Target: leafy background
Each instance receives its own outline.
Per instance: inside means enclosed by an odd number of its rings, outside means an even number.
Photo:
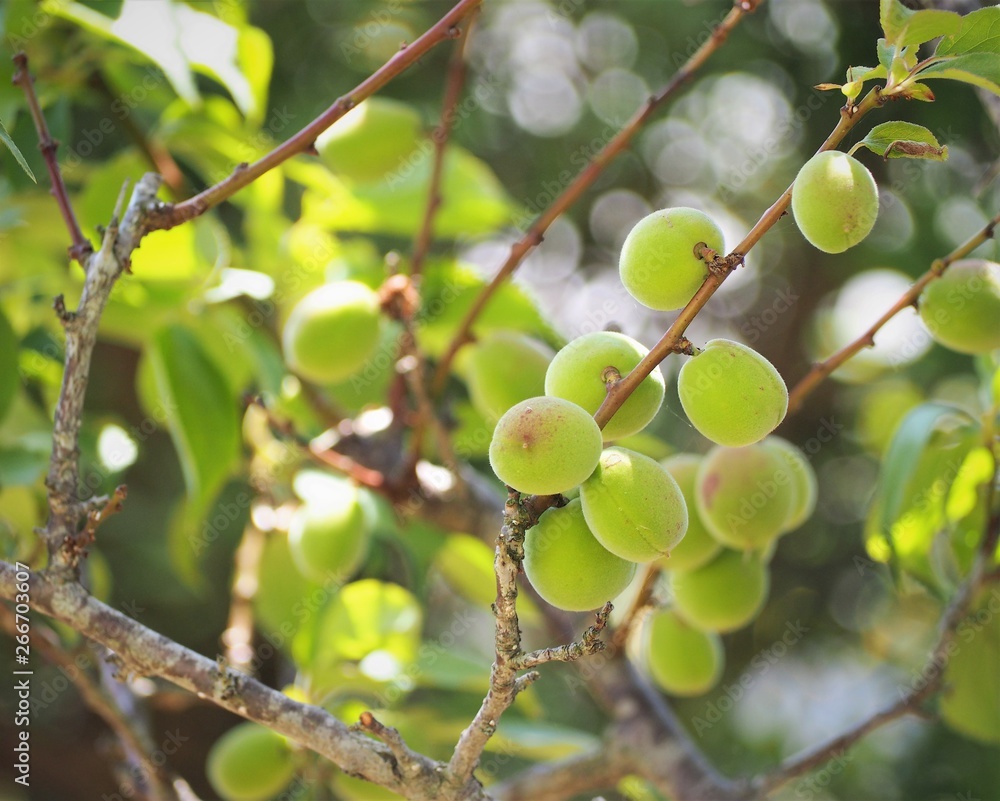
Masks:
[[[293,300],[323,280],[348,275],[378,286],[385,273],[384,253],[408,254],[423,207],[430,141],[384,185],[350,184],[308,156],[292,160],[196,223],[148,237],[111,301],[96,352],[83,443],[88,487],[99,494],[128,483],[126,510],[103,526],[89,567],[94,590],[153,628],[205,654],[216,654],[226,619],[234,553],[259,487],[277,524],[290,501],[291,456],[241,412],[245,392],[267,392],[305,432],[320,432],[324,423],[286,381],[274,335]],[[441,2],[42,2],[11,0],[0,10],[7,50],[26,49],[81,224],[89,234],[107,221],[121,186],[170,154],[180,169],[173,184],[181,196],[214,182],[290,135],[448,10]],[[942,570],[929,565],[927,586],[894,583],[876,543],[865,546],[865,515],[890,433],[907,408],[929,398],[981,410],[974,361],[932,345],[916,321],[903,317],[834,381],[827,382],[779,432],[808,451],[821,485],[818,513],[775,554],[769,605],[751,628],[726,636],[727,677],[708,697],[674,703],[679,715],[723,771],[752,772],[857,720],[914,680],[941,608]],[[617,249],[633,222],[655,207],[692,204],[710,211],[734,243],[783,189],[835,122],[842,95],[811,88],[873,60],[879,13],[875,3],[770,0],[745,23],[684,94],[553,228],[479,325],[530,330],[553,344],[612,323],[651,346],[672,318],[634,305],[616,282]],[[453,135],[435,256],[427,271],[421,342],[433,357],[507,246],[647,96],[662,85],[729,9],[726,2],[488,3],[470,53],[472,69]],[[997,126],[968,85],[935,81],[936,102],[891,106],[888,114],[927,126],[950,151],[944,163],[862,157],[882,188],[883,206],[873,236],[846,254],[826,257],[805,244],[790,218],[782,219],[688,331],[694,341],[725,335],[746,341],[773,361],[789,383],[876,318],[927,265],[981,227],[1000,205]],[[347,686],[339,708],[348,717],[375,699],[404,696],[392,721],[432,756],[442,756],[479,705],[490,656],[492,623],[482,603],[470,612],[457,577],[484,565],[484,551],[451,533],[416,524],[401,528],[383,502],[367,497],[378,539],[362,574],[390,584],[366,583],[352,597],[322,598],[285,656],[263,660],[262,676],[280,686],[293,678],[288,657],[312,666],[315,682]],[[42,508],[50,413],[61,376],[62,338],[50,304],[62,292],[72,308],[82,280],[68,260],[57,207],[4,150],[0,160],[0,519],[7,558],[30,558]],[[936,724],[907,719],[857,745],[845,763],[786,789],[788,798],[891,799],[997,798],[1000,779],[999,753]],[[35,686],[52,689],[37,709],[34,798],[94,798],[117,787],[105,767],[103,730],[56,671],[40,669]],[[567,667],[554,665],[505,720],[493,747],[517,754],[497,771],[571,752],[600,734],[602,719]],[[233,722],[228,715],[166,693],[155,700],[155,730],[189,737],[170,762],[210,798],[200,771],[207,746]],[[438,48],[383,92],[417,108],[430,132],[438,117],[447,49]],[[7,58],[0,67],[0,118],[37,177],[47,175]],[[653,429],[652,450],[705,450],[670,389]],[[487,438],[455,383],[456,444],[481,468]],[[383,646],[403,664],[417,664],[415,686],[356,670],[362,655]],[[385,394],[388,359],[359,387],[346,383],[331,394],[348,411]],[[778,657],[775,645],[795,620],[808,630]],[[742,673],[753,680],[738,703],[725,700]],[[455,628],[460,648],[441,647]],[[365,641],[393,630],[393,643]],[[528,644],[546,636],[534,626]]]

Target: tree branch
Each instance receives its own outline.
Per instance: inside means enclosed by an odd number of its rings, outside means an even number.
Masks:
[[[491,794],[501,801],[565,801],[582,794],[590,795],[602,789],[611,788],[632,772],[630,764],[614,755],[603,747],[597,750],[574,756],[559,762],[544,764],[529,768],[519,773],[514,777],[491,787]]]
[[[374,94],[441,42],[460,36],[457,24],[480,5],[483,0],[460,0],[451,10],[421,36],[395,54],[380,68],[351,91],[338,99],[322,114],[297,133],[253,164],[240,163],[229,177],[189,199],[177,204],[164,204],[150,220],[149,230],[168,229],[199,216],[227,199],[265,173],[296,155],[309,151],[320,134],[362,101]]]
[[[33,79],[28,70],[28,57],[23,51],[13,56],[16,69],[11,81],[23,90],[39,139],[39,149],[43,156],[51,180],[51,192],[54,196],[72,240],[68,250],[70,257],[76,260],[86,269],[86,262],[93,251],[93,246],[82,233],[69,200],[68,195],[55,155],[59,143],[52,138],[34,90]]]
[[[489,797],[474,779],[456,786],[443,783],[444,766],[395,743],[391,749],[348,727],[324,709],[299,702],[248,677],[187,649],[89,596],[78,583],[52,580],[48,573],[29,572],[29,605],[34,609],[64,623],[113,651],[123,672],[160,677],[244,718],[263,724],[323,756],[348,773],[361,777],[415,800],[452,799],[456,801],[487,801]],[[0,561],[0,596],[12,600],[17,592],[15,566]]]
[[[997,226],[1000,222],[999,213],[978,232],[941,259],[935,261],[927,271],[869,328],[855,340],[825,360],[813,366],[807,375],[800,380],[789,394],[788,414],[799,410],[807,396],[829,375],[864,348],[875,346],[874,337],[885,324],[906,307],[915,306],[924,288],[943,274],[952,263],[967,256],[980,245],[993,237]]]
[[[648,99],[626,124],[593,158],[587,166],[535,221],[513,246],[507,258],[493,278],[476,299],[461,321],[447,349],[438,363],[432,387],[432,394],[438,397],[443,390],[453,361],[459,349],[470,341],[472,325],[498,289],[513,273],[528,254],[543,240],[544,234],[554,221],[577,201],[618,155],[626,150],[634,137],[651,116],[673,96],[723,43],[745,14],[753,12],[763,0],[736,0],[732,9],[706,40],[658,93]]]

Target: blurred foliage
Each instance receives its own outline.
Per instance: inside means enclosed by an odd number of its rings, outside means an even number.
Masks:
[[[309,437],[329,428],[329,412],[376,414],[395,386],[398,329],[390,326],[362,374],[314,396],[284,369],[277,333],[295,300],[325,281],[352,278],[377,288],[397,263],[406,264],[423,212],[449,49],[442,45],[380,93],[406,103],[422,121],[414,148],[375,181],[340,174],[317,156],[295,157],[196,222],[149,236],[114,291],[102,322],[81,440],[86,495],[130,487],[126,508],[100,528],[89,581],[109,603],[200,652],[215,655],[227,620],[235,550],[249,524],[265,537],[255,608],[260,675],[351,720],[368,707],[431,756],[445,757],[480,703],[492,654],[489,553],[467,535],[400,518],[386,501],[366,492],[361,500],[376,541],[355,581],[318,583],[295,573],[285,534],[297,500],[290,483],[306,459],[245,401],[255,394]],[[883,329],[875,345],[823,386],[778,432],[804,450],[820,479],[818,512],[772,557],[770,601],[753,626],[725,636],[727,674],[708,697],[675,701],[679,717],[723,771],[751,771],[831,735],[912,685],[944,603],[965,571],[982,526],[992,457],[979,445],[996,424],[998,361],[957,355],[935,345],[910,312]],[[440,0],[376,2],[7,0],[0,12],[6,54],[25,49],[74,206],[91,241],[108,221],[123,181],[155,169],[169,178],[164,197],[188,197],[285,140],[448,10]],[[479,319],[474,334],[513,328],[555,345],[611,324],[650,347],[674,317],[637,306],[617,283],[617,251],[633,223],[654,208],[693,204],[714,215],[730,244],[739,240],[836,124],[844,94],[813,89],[877,58],[878,5],[814,0],[768,0],[564,217]],[[664,84],[730,8],[724,0],[600,3],[595,0],[493,0],[476,24],[467,86],[456,113],[417,324],[419,344],[432,359],[440,356],[463,314],[517,238],[647,97]],[[947,161],[886,159],[858,150],[882,189],[879,221],[866,242],[835,258],[812,250],[785,216],[690,326],[691,339],[738,338],[770,358],[791,386],[820,358],[859,335],[919,275],[1000,209],[999,132],[969,85],[939,80],[933,103],[893,103],[853,134],[846,148],[887,118],[924,125],[948,152]],[[31,529],[44,521],[44,475],[63,355],[63,334],[50,306],[59,293],[73,309],[83,285],[56,204],[13,157],[20,152],[36,177],[48,175],[7,57],[0,61],[0,118],[15,149],[0,148],[0,534],[5,557],[39,560]],[[968,739],[942,724],[910,720],[870,737],[846,759],[783,790],[786,798],[936,801],[946,797],[995,798],[1000,782],[997,746]],[[552,665],[506,717],[483,762],[488,778],[589,747],[604,721],[571,667]],[[31,798],[92,798],[116,785],[96,769],[95,724],[67,694],[37,721],[50,747]],[[683,416],[672,381],[679,359],[670,358],[667,402],[636,448],[659,457],[708,447]],[[455,376],[445,410],[458,454],[491,477],[485,455],[491,430]],[[179,725],[197,744],[176,765],[208,797],[200,763],[228,717],[160,711],[156,725]],[[524,604],[527,647],[551,645],[536,608]],[[346,776],[332,776],[338,798],[373,798]],[[631,780],[619,788],[620,798],[654,798],[649,788]],[[967,697],[946,705],[945,719],[961,717]],[[975,255],[997,260],[999,245],[990,242]]]

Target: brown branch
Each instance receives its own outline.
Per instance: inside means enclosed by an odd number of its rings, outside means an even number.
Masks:
[[[419,276],[433,237],[433,226],[434,218],[442,202],[441,187],[444,159],[449,138],[455,121],[456,109],[462,93],[467,73],[465,53],[475,19],[474,12],[454,49],[448,69],[440,122],[432,135],[434,150],[428,197],[422,222],[414,243],[410,272],[411,276]]]
[[[612,644],[616,649],[624,647],[638,619],[640,612],[651,603],[653,591],[662,568],[654,561],[645,566],[639,590],[622,619],[621,623],[616,627],[612,640]]]
[[[53,580],[49,573],[29,572],[29,598],[31,608],[64,623],[113,651],[125,673],[160,677],[235,714],[271,728],[333,762],[343,770],[416,800],[487,801],[489,797],[474,779],[458,786],[445,784],[443,765],[410,750],[391,749],[350,728],[321,707],[301,703],[236,671],[226,668],[155,632],[88,595],[78,583]],[[23,574],[24,569],[0,561],[0,597],[10,600],[17,594],[17,574]]]
[[[605,747],[553,763],[543,764],[524,770],[513,777],[490,788],[492,794],[501,801],[566,801],[581,795],[592,796],[594,792],[615,787],[620,780],[633,772],[631,766],[627,761],[614,757]]]
[[[266,539],[266,535],[251,522],[245,527],[241,541],[234,555],[234,572],[228,620],[222,639],[228,663],[241,672],[250,674],[254,659],[253,645],[254,619],[253,599],[258,590],[260,567]]]
[[[238,165],[230,176],[195,196],[177,204],[166,204],[151,218],[149,230],[168,229],[199,216],[227,199],[265,173],[296,155],[310,151],[319,135],[361,102],[381,89],[440,43],[461,35],[457,25],[481,4],[482,0],[460,0],[449,12],[417,39],[393,55],[385,64],[351,91],[336,100],[328,109],[293,136],[254,163]]]
[[[788,413],[792,413],[800,409],[806,397],[828,376],[864,348],[875,346],[874,337],[885,324],[907,307],[915,306],[924,288],[943,274],[952,263],[968,255],[979,246],[994,236],[996,227],[1000,222],[999,213],[978,232],[941,259],[935,261],[927,271],[869,328],[855,340],[825,360],[814,365],[806,375],[800,380],[789,394]]]
[[[635,135],[655,112],[677,93],[710,56],[720,47],[745,14],[753,12],[762,0],[737,0],[733,8],[712,32],[711,36],[696,50],[660,91],[648,99],[619,132],[597,153],[586,167],[535,221],[513,246],[506,260],[463,317],[449,346],[438,363],[432,388],[432,395],[439,396],[445,385],[451,365],[459,349],[470,341],[472,325],[498,289],[513,273],[532,249],[542,242],[545,233],[552,223],[576,202],[616,157],[627,149]]]
[[[516,669],[529,669],[551,661],[572,662],[586,656],[598,653],[605,650],[606,645],[600,638],[600,634],[604,631],[610,614],[614,606],[608,601],[596,614],[596,622],[583,633],[582,640],[553,648],[542,649],[519,655],[514,661]]]
[[[595,415],[595,420],[603,427],[635,389],[670,353],[675,351],[682,339],[686,329],[726,278],[743,260],[749,251],[786,212],[791,200],[792,185],[779,198],[761,217],[750,231],[728,256],[717,259],[709,265],[708,277],[660,340],[628,375],[610,388],[604,402]],[[817,152],[833,149],[865,114],[883,105],[884,101],[877,87],[871,91],[859,105],[842,109],[840,121]]]
[[[83,234],[77,221],[55,156],[59,143],[51,137],[45,118],[34,90],[33,79],[28,70],[28,56],[23,52],[18,52],[13,58],[16,69],[12,78],[12,83],[22,88],[39,138],[39,148],[43,156],[51,180],[51,192],[56,200],[72,241],[68,249],[69,256],[77,261],[86,269],[86,263],[93,251],[93,246]]]
[[[79,495],[79,456],[78,443],[92,355],[96,342],[100,317],[116,280],[128,263],[129,256],[145,233],[144,216],[157,204],[156,193],[160,184],[159,175],[147,174],[137,185],[120,224],[117,218],[124,195],[124,187],[111,223],[105,231],[100,250],[87,256],[84,263],[86,277],[78,309],[73,313],[66,311],[60,296],[55,303],[66,332],[65,368],[59,397],[54,414],[53,446],[46,483],[49,493],[49,518],[43,535],[49,550],[52,567],[67,571],[67,578],[74,574],[88,532],[78,533],[79,520],[87,509]]]

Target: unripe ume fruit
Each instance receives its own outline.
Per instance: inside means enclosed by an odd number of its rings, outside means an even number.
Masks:
[[[643,653],[649,674],[661,688],[672,695],[688,697],[701,695],[712,689],[721,677],[724,665],[724,652],[719,634],[693,627],[672,609],[660,609],[651,613],[643,622]]]
[[[555,353],[545,344],[517,332],[499,331],[488,335],[470,347],[467,363],[467,384],[471,401],[476,410],[489,422],[495,422],[510,408],[521,401],[544,394],[545,373]]]
[[[528,530],[525,538],[523,567],[526,576],[540,596],[551,605],[569,611],[584,611],[597,608],[618,595],[628,586],[635,574],[635,564],[612,554],[599,543],[587,525],[580,502],[575,498],[562,508],[552,508],[544,512],[535,526]]]
[[[640,303],[652,309],[667,311],[681,308],[686,305],[707,277],[707,262],[696,253],[696,247],[702,243],[719,255],[724,255],[724,242],[722,232],[706,214],[694,208],[678,207],[656,211],[639,221],[627,236],[620,255],[619,271],[622,282],[629,294]]]
[[[716,339],[708,342],[701,353],[691,358],[682,366],[678,376],[678,390],[682,407],[693,425],[700,433],[717,444],[738,447],[760,441],[782,421],[787,410],[788,394],[784,380],[770,362],[751,348],[731,340]]]
[[[284,326],[282,337],[283,350],[286,362],[297,374],[314,383],[327,384],[347,378],[362,368],[373,352],[379,340],[380,322],[380,306],[377,294],[363,283],[352,281],[337,281],[319,287],[302,298],[293,308]]]
[[[637,366],[649,351],[635,340],[621,333],[601,331],[586,334],[571,341],[555,355],[547,370],[545,380],[545,394],[574,402],[592,414],[596,413],[607,395],[607,386],[610,381],[623,378]],[[665,391],[665,382],[658,366],[639,385],[605,426],[603,436],[606,441],[616,440],[641,431],[655,416],[661,405]]]
[[[740,448],[716,447],[704,458],[696,480],[696,505],[701,518],[711,534],[721,543],[731,548],[747,550],[761,548],[785,531],[795,503],[792,472],[785,458],[774,450],[759,445]]]
[[[709,631],[727,632],[739,629],[754,619],[764,605],[770,585],[767,568],[759,554],[737,552],[726,549],[706,565],[696,570],[671,574],[671,586],[678,613],[693,626]]]
[[[568,491],[584,481],[597,465],[602,449],[601,431],[591,416],[579,406],[561,398],[542,396],[523,401],[507,411],[497,423],[489,449],[489,457],[492,468],[500,480],[521,493],[547,495]]]
[[[658,462],[644,455],[619,447],[604,449],[594,473],[581,485],[580,498],[588,526],[601,544],[617,556],[635,562],[649,562],[669,552],[684,536],[688,523],[688,514],[683,496],[675,480]]]
[[[771,435],[763,440],[761,446],[772,450],[785,460],[791,480],[792,500],[789,516],[783,530],[792,531],[800,527],[812,514],[816,506],[818,491],[817,480],[814,470],[801,450],[783,438]]]
[[[813,156],[800,170],[793,184],[791,206],[795,221],[804,237],[817,249],[830,253],[840,253],[862,241],[872,230],[878,214],[878,188],[871,174],[865,166],[851,156],[839,151],[824,151]]]
[[[212,746],[207,756],[206,773],[215,792],[226,801],[266,801],[280,792],[291,780],[295,773],[294,757],[290,745],[283,736],[259,724],[248,722],[239,724],[226,732]]]
[[[316,148],[324,162],[337,173],[360,182],[371,182],[380,180],[393,171],[398,170],[419,142],[422,124],[420,116],[412,107],[398,101],[377,97],[372,97],[365,100],[335,123],[316,140]]]
[[[329,481],[329,488],[322,497],[312,498],[297,509],[292,518],[287,539],[295,565],[303,575],[319,582],[324,582],[331,578],[342,580],[354,573],[366,556],[371,538],[371,529],[359,500],[356,488],[347,481]]]
[[[927,285],[921,294],[918,304],[920,315],[935,341],[952,350],[968,354],[984,353],[1000,348],[1000,264],[984,260],[963,260],[952,263],[941,276]]]
[[[660,462],[676,481],[683,495],[688,513],[688,526],[683,538],[660,563],[664,569],[677,572],[695,569],[710,561],[721,549],[722,545],[711,535],[701,519],[696,506],[696,476],[703,457],[693,454],[678,454]]]

